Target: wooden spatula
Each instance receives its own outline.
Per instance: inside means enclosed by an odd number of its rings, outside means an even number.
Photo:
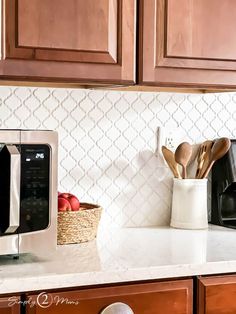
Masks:
[[[231,141],[227,138],[220,138],[215,141],[211,149],[211,151],[209,163],[206,169],[201,178],[206,178],[208,175],[215,161],[223,157],[228,151],[231,145]]]
[[[162,146],[162,152],[165,159],[175,178],[181,178],[181,176],[179,172],[177,163],[176,162],[174,157],[174,153],[167,148],[168,147]]]

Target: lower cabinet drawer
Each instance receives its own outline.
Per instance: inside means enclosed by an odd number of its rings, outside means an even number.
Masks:
[[[236,314],[236,276],[226,275],[224,276],[200,277],[198,281],[198,314]]]
[[[7,297],[1,297],[0,300],[0,314],[20,314],[20,297],[18,296],[12,296],[14,295]]]
[[[136,314],[192,314],[193,287],[191,278],[185,280],[181,280],[139,284],[93,288],[91,289],[48,293],[50,292],[43,292],[37,295],[27,295],[28,301],[26,309],[26,314],[41,314],[45,313],[56,314],[64,314],[68,313],[73,314],[100,314],[108,306],[117,302],[121,302],[128,305],[132,310]],[[122,313],[119,311],[115,311],[115,310],[109,313],[115,314]]]

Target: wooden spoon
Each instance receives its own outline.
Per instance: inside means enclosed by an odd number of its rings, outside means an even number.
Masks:
[[[201,178],[206,178],[208,175],[215,161],[223,157],[228,151],[231,145],[231,141],[227,138],[220,138],[215,141],[211,149],[211,151],[209,163],[206,169]]]
[[[162,152],[165,159],[175,178],[181,178],[178,168],[178,166],[176,162],[174,157],[174,153],[166,147],[164,146],[162,146]]]
[[[182,174],[182,178],[185,179],[186,179],[187,175],[187,171],[186,169],[192,154],[192,146],[187,142],[182,142],[177,148],[175,152],[175,161],[182,166],[183,169]]]

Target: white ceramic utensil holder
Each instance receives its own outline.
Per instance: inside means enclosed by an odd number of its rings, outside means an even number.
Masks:
[[[188,229],[206,229],[208,226],[207,199],[207,179],[178,179],[174,178],[173,187],[172,208],[171,217],[171,221],[170,225],[175,228]]]

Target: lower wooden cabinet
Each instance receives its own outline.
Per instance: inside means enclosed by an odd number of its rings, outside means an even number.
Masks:
[[[36,295],[27,295],[28,300],[31,299],[31,304],[35,304],[33,307],[27,306],[26,310],[26,314],[42,314],[46,313],[55,314],[63,314],[67,313],[74,314],[100,314],[108,306],[117,302],[121,302],[128,305],[132,310],[136,314],[191,314],[192,310],[193,288],[192,279],[188,279],[182,280],[160,282],[140,284],[134,284],[117,286],[103,287],[94,289],[78,290],[62,292],[44,293]],[[118,310],[117,314],[122,313]],[[114,310],[113,314],[117,313]]]
[[[22,300],[20,296],[11,296],[10,299],[6,296],[0,298],[0,314],[69,314],[102,314],[102,311],[107,307],[118,302],[128,305],[134,314],[190,314],[194,313],[199,314],[236,314],[236,275],[218,275],[216,276],[199,276],[197,279],[197,286],[193,291],[193,279],[186,279],[166,280],[147,283],[126,284],[92,288],[67,290],[64,291],[58,290],[33,293],[22,294]],[[130,312],[114,311],[108,313],[116,314],[121,313],[128,314]],[[20,305],[24,300],[25,306]]]
[[[198,284],[198,314],[236,314],[236,275],[223,275],[220,276],[199,277]]]
[[[1,297],[0,300],[0,314],[20,314],[20,297],[16,296],[11,296],[9,297]]]

